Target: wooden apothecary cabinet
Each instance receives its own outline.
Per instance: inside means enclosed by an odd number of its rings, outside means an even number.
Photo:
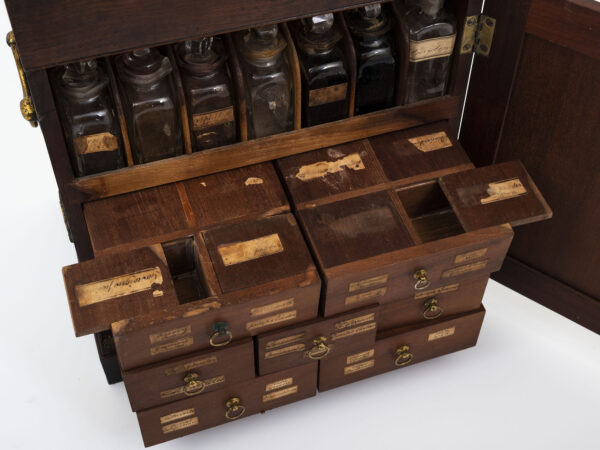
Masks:
[[[110,383],[124,378],[133,410],[137,412],[146,446],[314,395],[317,387],[324,390],[474,345],[485,313],[480,300],[491,272],[501,282],[596,331],[600,331],[600,259],[600,220],[595,205],[600,199],[600,185],[581,181],[594,180],[599,162],[597,119],[600,115],[600,7],[590,0],[487,0],[481,14],[482,0],[446,0],[459,25],[446,96],[355,116],[353,111],[356,70],[350,70],[349,118],[302,129],[298,61],[287,22],[331,10],[341,27],[343,53],[352,59],[353,50],[342,12],[372,2],[342,0],[282,2],[225,0],[204,9],[189,0],[173,5],[153,1],[107,4],[101,1],[58,1],[5,0],[15,34],[10,38],[27,82],[22,110],[42,128],[56,177],[66,224],[81,263],[63,269],[76,335],[95,333],[101,360]],[[158,46],[173,61],[171,44],[192,38],[224,34],[238,107],[238,144],[192,153],[186,107],[177,70],[173,76],[183,124],[184,156],[134,166],[129,153],[124,169],[76,178],[68,155],[49,75],[56,65],[100,57],[107,66],[119,110],[112,57],[137,48]],[[243,90],[233,34],[257,24],[281,24],[293,73],[294,131],[248,141]],[[385,4],[396,21],[394,38],[401,55],[407,32],[398,23],[401,1]],[[517,230],[511,249],[512,227],[550,217],[551,213],[528,171],[554,210],[554,219]],[[442,142],[436,149],[422,148],[422,139],[434,136]],[[398,68],[398,101],[407,66]],[[119,121],[127,141],[125,120]]]

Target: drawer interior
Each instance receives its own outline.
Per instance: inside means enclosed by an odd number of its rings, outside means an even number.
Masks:
[[[161,244],[165,255],[179,302],[183,304],[208,297],[211,294],[201,266],[199,258],[197,245],[192,237],[187,237]]]

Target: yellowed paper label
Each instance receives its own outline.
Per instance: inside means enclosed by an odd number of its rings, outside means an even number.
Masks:
[[[296,310],[295,310],[271,316],[258,320],[249,322],[246,324],[246,328],[248,331],[252,331],[256,329],[261,328],[282,322],[295,319],[297,314]]]
[[[444,329],[440,331],[432,333],[429,334],[428,339],[429,342],[451,336],[455,334],[455,328],[457,327],[452,327],[450,328]]]
[[[150,348],[151,355],[156,355],[184,348],[193,345],[194,341],[193,337],[184,337],[186,338],[179,339],[172,342],[167,343]]]
[[[476,262],[454,268],[447,270],[442,273],[442,278],[449,278],[466,274],[467,273],[473,272],[484,269],[488,263],[488,259]]]
[[[335,330],[339,330],[347,328],[352,327],[368,322],[375,321],[375,313],[369,313],[369,314],[362,316],[350,319],[335,323],[334,326]]]
[[[298,392],[298,386],[296,385],[288,388],[277,391],[267,394],[263,395],[263,403],[275,400],[287,396],[292,395]]]
[[[266,314],[270,314],[274,312],[290,308],[294,306],[294,298],[290,298],[267,305],[259,307],[251,308],[250,315],[254,317],[257,316],[261,316]]]
[[[233,106],[215,111],[199,114],[193,115],[193,131],[205,130],[205,129],[232,122],[234,121],[234,111]]]
[[[301,334],[294,335],[286,337],[272,341],[267,342],[266,347],[267,350],[279,347],[283,345],[287,345],[296,342],[301,341],[304,337],[305,333],[301,333]]]
[[[448,36],[423,40],[419,41],[410,40],[409,61],[412,62],[418,62],[445,57],[452,55],[455,43],[456,35]]]
[[[118,150],[118,138],[109,132],[101,133],[77,137],[74,140],[75,152],[81,155],[90,154],[98,152],[104,152]]]
[[[309,93],[309,107],[318,106],[323,104],[332,103],[339,101],[345,100],[347,93],[347,83],[343,83],[335,85],[318,89],[310,90]]]
[[[218,249],[220,255],[225,266],[229,266],[238,264],[283,252],[284,249],[278,234],[275,233],[270,235],[243,242],[222,245]]]
[[[154,345],[158,343],[178,338],[191,334],[191,326],[190,325],[163,332],[151,334],[149,336],[150,343]]]
[[[284,347],[274,350],[269,351],[265,353],[265,359],[270,359],[297,352],[305,351],[305,344],[295,344],[295,345]]]
[[[165,375],[169,376],[174,374],[191,371],[191,370],[212,365],[217,364],[218,360],[217,356],[213,355],[212,356],[204,358],[184,364],[179,365],[165,369]]]
[[[167,425],[162,427],[163,434],[167,434],[176,431],[180,430],[194,426],[198,424],[198,420],[197,416],[192,418],[188,419],[182,421]]]
[[[512,198],[518,197],[527,193],[526,189],[522,183],[517,177],[506,181],[491,183],[488,184],[487,193],[488,196],[480,200],[481,204],[487,204]]]
[[[487,254],[488,248],[480,249],[461,254],[457,255],[454,262],[456,264],[460,264],[472,261],[483,257]]]
[[[387,292],[387,287],[384,287],[347,297],[345,300],[345,305],[348,305],[361,302],[372,299],[384,296]]]
[[[356,171],[365,169],[365,166],[359,154],[360,153],[354,153],[334,161],[321,161],[313,164],[300,167],[296,177],[302,181],[307,181],[326,176],[324,175],[340,172],[346,168],[347,169]]]
[[[293,379],[294,378],[290,377],[285,379],[270,383],[266,385],[265,392],[268,392],[284,388],[293,384]]]
[[[453,284],[434,289],[415,293],[414,298],[416,300],[435,296],[440,294],[452,292],[458,290],[460,284],[458,283]]]
[[[374,355],[375,349],[371,349],[366,351],[351,355],[349,355],[346,359],[346,365],[349,365],[357,363],[361,361],[369,359],[373,357]]]
[[[349,283],[349,293],[354,292],[360,290],[367,289],[378,285],[387,283],[389,277],[387,273],[383,275],[377,276],[367,279],[355,282]]]
[[[374,322],[358,327],[335,333],[332,336],[332,340],[334,341],[352,336],[358,334],[364,333],[372,331],[376,329],[376,324],[377,323]]]
[[[264,182],[262,178],[254,177],[251,177],[247,178],[244,184],[245,184],[245,186],[257,185],[261,185]]]
[[[179,386],[179,387],[160,392],[160,399],[164,399],[184,394],[184,386]],[[225,383],[225,376],[223,375],[221,376],[215,377],[203,380],[202,381],[206,387],[212,386],[218,384]]]
[[[427,152],[434,151],[446,148],[452,147],[452,143],[451,141],[445,132],[439,132],[408,139],[409,142],[422,152]]]
[[[356,364],[350,366],[346,366],[344,369],[344,375],[348,375],[374,367],[375,362],[374,358],[373,360],[366,361]]]
[[[161,271],[159,267],[155,267],[95,282],[75,286],[75,292],[79,305],[83,307],[97,303],[142,292],[151,290],[154,285],[162,285],[163,279]]]
[[[183,410],[173,413],[160,417],[160,424],[163,425],[168,423],[186,418],[195,415],[195,408],[191,408]]]

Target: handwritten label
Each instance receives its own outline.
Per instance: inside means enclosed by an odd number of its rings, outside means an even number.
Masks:
[[[304,337],[305,333],[300,333],[302,334],[298,334],[271,341],[267,342],[266,347],[266,349],[271,349],[276,348],[283,345],[287,345],[296,342],[301,341]]]
[[[182,337],[191,334],[191,326],[189,325],[184,327],[178,328],[163,332],[150,334],[149,337],[150,343],[154,345],[158,343]]]
[[[223,109],[205,113],[198,114],[194,114],[192,119],[193,125],[193,130],[196,131],[203,130],[220,125],[226,124],[234,121],[234,111],[233,106]]]
[[[444,131],[430,134],[412,138],[408,139],[409,142],[422,152],[427,152],[434,151],[446,148],[452,147],[452,142]]]
[[[188,419],[182,421],[167,425],[163,426],[162,429],[163,434],[167,434],[176,431],[180,430],[194,426],[198,424],[198,420],[197,416],[192,418]]]
[[[195,415],[195,410],[196,409],[192,408],[187,409],[172,413],[165,416],[160,417],[160,424],[163,425],[175,421],[183,419],[187,417]]]
[[[89,135],[76,137],[74,140],[74,144],[76,153],[82,155],[103,152],[113,151],[118,149],[118,138],[109,132],[100,133]]]
[[[321,161],[313,164],[300,167],[295,177],[302,181],[307,181],[323,177],[329,174],[340,172],[345,169],[357,171],[365,169],[365,166],[359,154],[360,153],[354,153],[334,161]]]
[[[151,355],[156,355],[184,348],[193,345],[194,341],[193,337],[187,337],[185,338],[179,339],[175,341],[153,347],[150,348]]]
[[[292,395],[298,392],[298,386],[296,385],[288,388],[277,391],[267,394],[263,395],[263,403],[275,400],[287,396]]]
[[[454,268],[447,270],[442,273],[442,278],[449,278],[466,274],[467,273],[473,272],[484,269],[488,263],[488,259],[484,260],[465,265]]]
[[[456,284],[449,285],[434,289],[415,293],[414,298],[416,300],[435,296],[443,293],[447,293],[452,292],[458,290],[460,283],[454,283]]]
[[[460,264],[464,263],[484,257],[487,254],[488,248],[480,249],[461,254],[456,256],[454,262],[456,264]]]
[[[276,233],[270,235],[254,239],[248,241],[222,245],[217,249],[225,266],[230,266],[272,255],[283,252],[284,249],[278,234]]]
[[[527,191],[522,183],[517,177],[506,181],[491,183],[488,184],[487,191],[487,197],[481,198],[480,203],[483,204],[487,204],[512,198],[518,197],[527,193]]]
[[[333,341],[346,338],[358,334],[360,334],[372,331],[376,329],[376,324],[377,323],[374,322],[355,328],[350,329],[335,333],[331,336]]]
[[[452,327],[450,328],[444,329],[440,331],[432,333],[429,334],[428,338],[428,342],[448,337],[454,335],[456,327]]]
[[[305,344],[295,344],[295,345],[284,347],[266,352],[265,355],[265,359],[270,359],[297,352],[302,352],[305,348]]]
[[[290,308],[294,306],[294,298],[290,298],[267,305],[259,307],[251,308],[250,313],[251,316],[260,316],[282,310]]]
[[[344,374],[345,376],[351,374],[368,369],[374,367],[375,362],[374,358],[373,360],[366,361],[356,364],[350,366],[346,366],[344,369]]]
[[[158,266],[136,272],[99,281],[75,286],[75,292],[79,305],[83,307],[108,300],[131,295],[137,293],[151,290],[154,285],[162,286],[163,280],[161,271]]]
[[[455,43],[456,35],[454,35],[417,41],[410,40],[409,61],[412,62],[418,62],[445,57],[452,55]]]
[[[387,292],[387,287],[381,288],[347,297],[345,300],[345,305],[350,305],[356,303],[362,302],[367,300],[384,296]]]
[[[269,326],[282,322],[290,320],[295,319],[297,314],[296,310],[291,311],[267,317],[263,319],[258,320],[249,322],[246,325],[246,330],[250,331]]]
[[[201,367],[205,367],[211,365],[217,364],[218,360],[217,356],[213,355],[202,359],[179,365],[165,369],[165,375],[169,376],[175,374],[185,372]]]
[[[346,365],[349,365],[357,363],[361,361],[369,359],[373,357],[374,355],[375,350],[374,349],[370,349],[370,350],[347,356],[346,361]]]
[[[339,322],[335,323],[334,326],[335,330],[339,330],[351,327],[368,322],[374,321],[375,317],[375,313],[371,313],[366,315]]]
[[[387,283],[389,277],[387,273],[383,275],[377,276],[363,280],[355,282],[349,283],[349,292],[351,293],[356,291],[370,288],[378,285]]]
[[[347,95],[347,83],[343,83],[335,85],[318,89],[310,90],[309,93],[309,107],[318,106],[324,104],[336,102],[345,100]]]
[[[267,384],[265,388],[265,392],[268,392],[284,388],[293,384],[293,379],[294,378],[290,377],[285,379],[274,382]]]

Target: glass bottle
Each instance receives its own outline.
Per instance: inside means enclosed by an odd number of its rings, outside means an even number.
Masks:
[[[96,60],[67,65],[57,73],[57,104],[63,127],[72,163],[76,176],[84,176],[120,168],[124,166],[123,148],[121,135],[110,90],[108,77]]]
[[[132,154],[135,163],[140,164],[176,156],[183,153],[182,137],[178,111],[171,81],[169,76],[172,70],[169,59],[161,54],[158,50],[145,48],[119,56],[116,61],[119,77],[123,86],[124,99],[123,106],[129,129]]]
[[[178,46],[176,52],[178,64],[182,71],[182,81],[189,112],[193,151],[197,151],[230,144],[236,142],[236,124],[231,79],[226,62],[227,58],[222,39],[209,37],[194,41],[186,41]]]
[[[257,138],[287,131],[292,129],[293,112],[291,71],[285,50],[287,43],[279,34],[277,24],[250,29],[242,38],[240,43],[245,84],[247,110],[248,132],[249,138]]]
[[[358,70],[355,109],[357,115],[394,106],[395,100],[397,61],[391,29],[391,21],[382,9],[380,3],[356,9],[350,13],[348,22],[356,50]]]
[[[411,103],[444,95],[446,91],[449,76],[451,59],[456,37],[456,23],[454,17],[443,9],[444,0],[419,0],[418,7],[405,16],[409,37],[409,61],[406,98],[406,103]]]
[[[341,39],[341,33],[333,27],[334,21],[334,14],[325,14],[301,20],[302,28],[296,36],[301,71],[302,87],[302,116],[303,126],[311,126],[344,118],[348,116],[348,74],[342,52],[338,44]]]

